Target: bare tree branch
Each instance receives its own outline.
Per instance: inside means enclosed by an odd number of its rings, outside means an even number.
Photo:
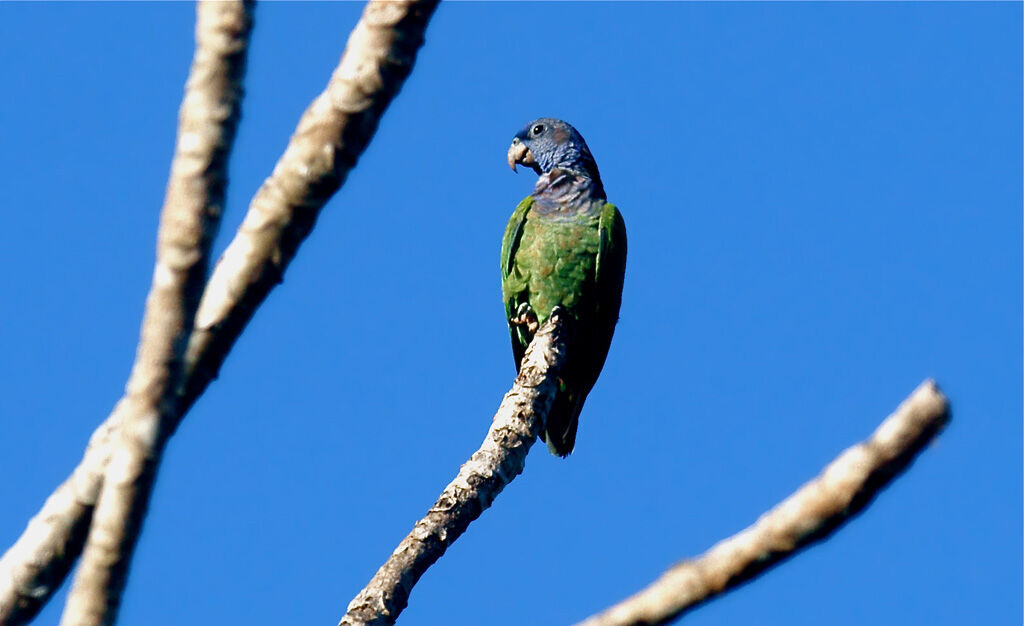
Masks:
[[[183,359],[209,266],[210,246],[219,225],[226,185],[226,166],[239,115],[245,55],[251,25],[250,6],[240,0],[232,2],[201,2],[197,4],[196,48],[179,115],[178,137],[158,232],[156,262],[145,311],[135,363],[120,404],[121,426],[115,439],[85,545],[82,562],[69,595],[61,623],[69,626],[111,624],[115,621],[132,556],[139,535],[165,444],[173,429],[177,394],[184,366]]]
[[[82,459],[69,478],[64,481],[45,502],[41,510],[29,522],[25,531],[0,560],[0,624],[7,626],[24,624],[33,618],[61,584],[82,550],[109,455],[109,441],[120,426],[120,402],[108,418],[92,435]]]
[[[168,427],[171,432],[212,380],[253,313],[276,283],[313,225],[320,209],[342,182],[373,135],[380,117],[407,78],[438,0],[376,1],[368,4],[325,91],[307,108],[289,145],[272,174],[258,192],[240,230],[217,265],[204,293],[186,354],[176,413],[170,416]],[[31,619],[67,574],[81,548],[109,457],[108,443],[120,427],[120,412],[118,406],[93,435],[81,463],[45,503],[16,544],[0,559],[0,624],[19,624]]]
[[[717,544],[698,558],[677,563],[645,589],[597,615],[581,622],[579,626],[645,626],[669,623],[687,611],[739,585],[810,545],[827,537],[869,504],[882,488],[901,472],[949,420],[948,401],[931,380],[921,384],[875,431],[869,439],[848,449],[824,469],[820,475],[758,519],[754,525]]]
[[[31,520],[25,532],[0,561],[0,622],[7,624],[23,623],[34,615],[63,580],[82,547],[93,506],[97,499],[109,451],[108,445],[124,419],[131,427],[126,442],[132,442],[135,462],[156,461],[150,449],[167,435],[161,420],[173,412],[182,369],[182,361],[209,264],[209,248],[219,223],[226,189],[226,164],[237,126],[247,45],[251,24],[249,3],[238,2],[199,4],[197,8],[196,49],[179,114],[178,134],[158,235],[156,265],[142,325],[136,359],[124,395],[106,422],[94,434],[81,464],[47,501],[41,512]],[[137,490],[138,506],[116,539],[109,534],[118,521],[106,516],[92,534],[118,544],[120,554],[86,560],[80,580],[104,587],[111,581],[97,581],[97,569],[115,568],[105,575],[117,581],[123,579],[135,533],[125,531],[141,522],[148,486],[130,481],[120,488]],[[101,609],[80,604],[86,587],[80,585],[72,595],[71,605],[89,613]],[[116,607],[120,584],[111,584],[112,604]],[[87,595],[92,596],[100,591],[96,586]]]
[[[68,574],[82,550],[108,458],[109,442],[121,423],[120,402],[109,417],[92,434],[82,460],[69,477],[46,500],[42,509],[31,519],[25,531],[0,559],[0,624],[7,626],[26,623],[35,616]]]
[[[527,453],[540,433],[557,390],[557,379],[565,360],[566,317],[557,309],[537,333],[526,352],[520,372],[512,388],[504,397],[481,446],[460,469],[454,480],[445,488],[435,504],[403,540],[367,585],[350,603],[340,626],[372,625],[377,626],[393,624],[407,604],[412,588],[422,575],[493,501],[502,490],[523,470]]]
[[[373,136],[382,115],[410,73],[438,0],[376,0],[369,2],[349,38],[344,53],[325,90],[305,110],[282,158],[254,197],[240,229],[218,262],[205,289],[186,356],[189,372],[178,404],[183,415],[216,375],[229,350],[270,290],[282,280],[283,272],[314,225],[322,207],[344,181]]]

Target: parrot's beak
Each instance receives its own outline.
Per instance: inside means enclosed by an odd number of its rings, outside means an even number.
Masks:
[[[520,139],[516,137],[509,148],[507,154],[507,162],[513,171],[517,171],[516,164],[522,164],[532,168],[536,169],[536,162],[531,152]]]

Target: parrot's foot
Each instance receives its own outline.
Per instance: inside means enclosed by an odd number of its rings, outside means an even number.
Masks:
[[[510,324],[514,326],[526,326],[527,330],[532,334],[538,330],[539,326],[538,318],[528,303],[523,303],[517,308],[515,317],[509,320]]]

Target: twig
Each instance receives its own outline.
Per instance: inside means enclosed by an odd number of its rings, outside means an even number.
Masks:
[[[407,604],[411,590],[422,575],[493,501],[497,496],[523,469],[527,453],[541,430],[557,390],[557,377],[565,359],[565,316],[556,310],[531,342],[514,385],[503,399],[482,445],[460,469],[454,480],[445,488],[435,504],[403,540],[367,585],[350,603],[339,626],[392,625]]]
[[[195,53],[179,115],[178,136],[158,232],[156,262],[144,316],[136,358],[120,407],[121,423],[105,473],[81,560],[61,621],[66,626],[97,626],[114,622],[162,453],[176,413],[176,397],[183,370],[183,358],[208,270],[210,246],[220,221],[226,185],[226,165],[240,112],[241,82],[251,20],[249,5],[239,0],[230,3],[202,2],[197,4]]]
[[[174,421],[169,427],[173,429],[212,380],[253,313],[279,279],[313,224],[320,209],[341,183],[372,136],[381,115],[409,74],[437,0],[369,3],[326,90],[308,107],[284,155],[253,201],[242,227],[217,265],[203,296],[185,359],[185,368]],[[92,437],[81,464],[53,494],[16,543],[0,561],[0,624],[22,624],[33,616],[63,580],[81,549],[109,455],[107,443],[120,426],[116,408]]]
[[[901,472],[949,420],[948,402],[932,380],[923,382],[875,431],[870,439],[846,450],[817,477],[758,519],[754,525],[717,544],[698,558],[677,563],[643,591],[582,622],[578,626],[614,626],[666,624],[693,608],[739,585],[810,545],[827,537],[869,504],[882,488]]]
[[[109,454],[108,445],[123,419],[131,419],[133,438],[157,439],[156,415],[169,413],[181,375],[182,359],[207,272],[209,247],[220,219],[226,186],[226,163],[237,125],[246,51],[251,22],[247,3],[202,3],[197,8],[196,50],[179,115],[178,136],[162,213],[152,287],[149,294],[136,359],[124,396],[105,423],[94,433],[81,464],[47,501],[41,512],[31,520],[25,532],[0,561],[0,624],[17,624],[30,620],[66,575],[82,547]],[[122,576],[128,554],[118,566]]]

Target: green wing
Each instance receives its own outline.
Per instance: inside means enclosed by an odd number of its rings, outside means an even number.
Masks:
[[[533,196],[527,196],[517,207],[513,213],[506,227],[502,243],[501,256],[501,272],[503,283],[510,276],[513,265],[513,260],[521,237],[526,215],[533,203]],[[503,296],[508,297],[505,293],[503,284]]]
[[[602,207],[598,222],[598,247],[594,268],[593,299],[586,299],[594,304],[579,309],[575,337],[569,340],[566,364],[561,372],[561,380],[564,384],[555,398],[545,426],[544,438],[553,453],[561,457],[569,454],[574,446],[580,412],[604,365],[618,318],[626,263],[626,233],[623,219],[614,205],[606,203]]]
[[[502,292],[507,320],[511,319],[515,314],[520,303],[526,301],[528,297],[526,290],[526,278],[520,275],[515,266],[514,258],[519,246],[527,214],[533,203],[533,197],[528,195],[517,207],[508,222],[502,242],[501,261]],[[513,353],[518,371],[528,342],[524,342],[520,334],[519,328],[509,325]]]
[[[607,310],[613,303],[616,316],[621,302],[621,290],[624,277],[627,249],[627,241],[624,221],[616,206],[607,202],[602,211],[599,224],[599,248],[595,270],[599,293],[599,306]]]
[[[593,378],[595,380],[603,365],[615,326],[618,320],[627,254],[627,239],[624,221],[616,206],[607,202],[602,211],[599,223],[599,248],[595,268],[598,298],[597,319],[604,341],[603,348],[594,360],[596,367]]]

